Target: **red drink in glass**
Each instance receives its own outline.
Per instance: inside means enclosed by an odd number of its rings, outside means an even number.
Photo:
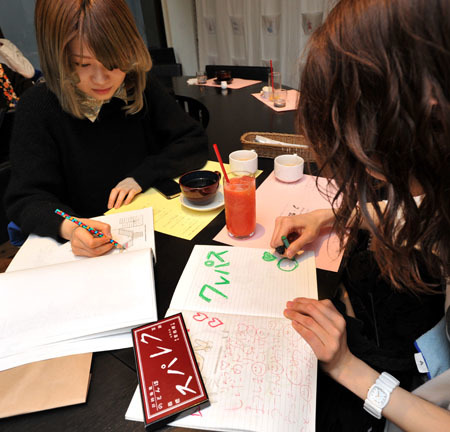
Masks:
[[[252,174],[245,172],[236,172],[228,174],[230,182],[228,183],[224,178],[224,187],[225,209],[226,223],[229,235],[233,237],[243,238],[253,236],[256,224],[256,209],[255,186],[255,179]]]

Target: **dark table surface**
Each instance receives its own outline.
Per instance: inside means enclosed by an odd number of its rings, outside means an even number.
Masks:
[[[133,348],[114,351],[94,353],[92,365],[92,378],[88,395],[87,403],[9,418],[0,420],[0,431],[4,432],[103,431],[144,431],[143,423],[124,420],[124,416],[137,385]],[[228,90],[227,94],[223,95],[220,88],[193,86],[186,85],[187,77],[175,77],[173,81],[173,93],[198,99],[209,109],[210,121],[206,130],[210,144],[210,160],[217,160],[212,147],[212,143],[217,143],[223,156],[241,148],[240,137],[244,132],[271,132],[294,133],[295,111],[277,113],[250,95],[261,90],[262,83],[237,90]],[[164,317],[179,278],[195,244],[219,244],[212,240],[225,224],[224,212],[222,212],[191,241],[189,241],[155,232],[156,249],[158,254],[158,261],[155,267],[155,283],[159,318]],[[335,291],[340,274],[317,269],[317,279],[320,298],[330,297]],[[273,159],[259,158],[259,167],[264,172],[257,178],[257,186],[269,175],[273,168]],[[185,429],[167,427],[160,430],[180,431]],[[171,261],[170,267],[164,264]]]

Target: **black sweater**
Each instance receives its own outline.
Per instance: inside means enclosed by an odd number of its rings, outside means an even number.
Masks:
[[[208,151],[207,138],[201,126],[184,112],[175,100],[157,80],[151,76],[145,92],[145,106],[138,114],[126,115],[122,109],[124,102],[116,98],[103,105],[98,118],[94,123],[87,119],[80,120],[63,111],[55,95],[43,84],[31,88],[20,99],[17,109],[11,146],[12,175],[5,199],[9,219],[17,224],[25,234],[31,233],[57,238],[62,218],[54,213],[56,208],[81,217],[91,217],[103,214],[107,209],[107,202],[111,189],[126,177],[133,177],[145,191],[159,179],[174,177],[187,171],[201,167],[206,162]]]

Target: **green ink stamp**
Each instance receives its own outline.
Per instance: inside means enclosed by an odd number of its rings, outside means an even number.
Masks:
[[[295,270],[298,266],[298,263],[295,259],[283,258],[278,261],[277,266],[279,269],[285,272],[291,272]]]
[[[272,254],[268,252],[264,252],[263,257],[262,257],[264,261],[270,262],[275,260],[278,258]]]

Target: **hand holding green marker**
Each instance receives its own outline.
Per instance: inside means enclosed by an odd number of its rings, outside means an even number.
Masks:
[[[285,252],[289,247],[291,242],[292,242],[299,238],[299,234],[296,232],[290,232],[287,237],[282,235],[281,239],[283,243],[283,244],[275,248],[275,251],[281,255],[283,255]]]

